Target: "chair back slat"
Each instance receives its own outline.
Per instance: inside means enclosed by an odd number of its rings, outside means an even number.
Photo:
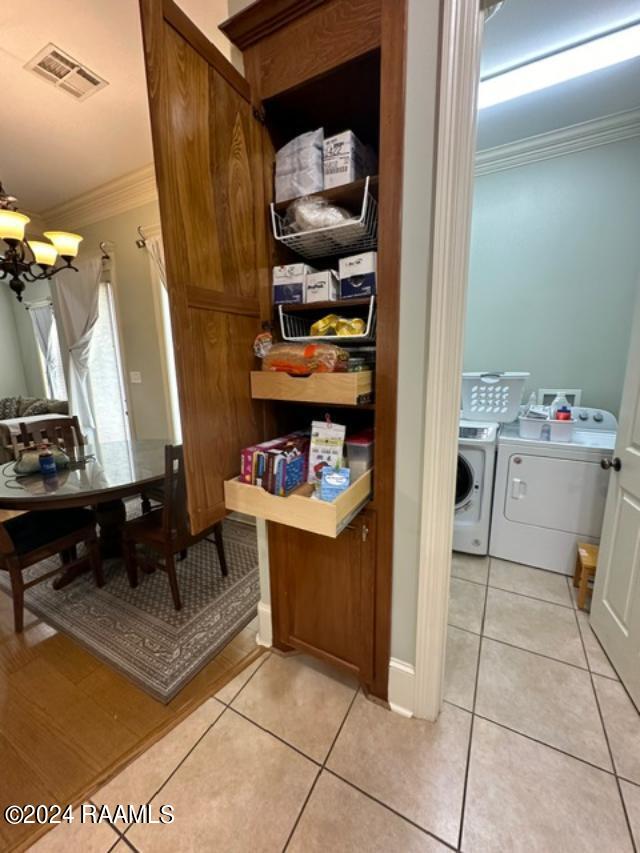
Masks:
[[[77,416],[45,419],[39,421],[23,422],[19,423],[20,440],[24,447],[28,447],[46,442],[63,448],[72,453],[77,448],[85,446],[86,442],[81,430]]]
[[[163,513],[163,527],[167,535],[175,535],[181,539],[189,535],[189,523],[187,511],[186,490],[186,481],[184,463],[183,446],[166,445],[165,450],[165,473]]]

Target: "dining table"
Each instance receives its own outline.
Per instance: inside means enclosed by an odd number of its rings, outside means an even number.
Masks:
[[[68,467],[58,469],[55,475],[46,476],[40,473],[25,475],[16,474],[14,461],[4,463],[0,468],[0,510],[15,511],[42,511],[75,507],[91,507],[95,510],[102,556],[113,557],[121,555],[121,533],[126,517],[125,498],[142,494],[148,486],[158,486],[165,478],[165,446],[171,443],[168,439],[133,440],[102,442],[76,449],[71,455]],[[58,589],[69,583],[78,574],[73,569],[58,578],[54,585]]]

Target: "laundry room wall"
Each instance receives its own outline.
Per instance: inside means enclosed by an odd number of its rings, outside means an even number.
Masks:
[[[627,358],[632,312],[640,275],[640,139],[635,138],[476,177],[464,363],[465,370],[525,370],[532,373],[524,395],[541,387],[582,388],[582,405],[604,408],[618,413]]]

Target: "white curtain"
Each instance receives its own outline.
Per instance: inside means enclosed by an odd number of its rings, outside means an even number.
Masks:
[[[57,335],[56,334],[53,307],[49,301],[39,304],[29,305],[29,311],[34,331],[34,335],[43,360],[47,384],[46,394],[55,399],[66,399],[66,389],[64,377],[60,370]]]
[[[79,271],[75,272],[71,270],[59,273],[52,286],[58,317],[69,352],[68,377],[69,400],[70,412],[78,417],[81,427],[87,436],[89,442],[95,445],[96,433],[96,424],[87,382],[91,338],[98,316],[99,285],[102,272],[102,264],[100,256],[96,256],[78,260],[75,264]]]
[[[167,289],[166,269],[165,264],[163,244],[160,236],[155,236],[150,238],[146,238],[145,247],[157,269],[162,286]]]
[[[159,280],[162,286],[161,302],[168,389],[171,415],[172,441],[177,444],[182,443],[182,434],[178,393],[177,386],[175,358],[167,286],[166,269],[161,235],[145,238],[145,248],[151,260],[152,266],[157,272]]]

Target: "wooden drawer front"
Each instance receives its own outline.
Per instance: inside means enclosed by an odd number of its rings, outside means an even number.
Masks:
[[[311,498],[313,487],[306,484],[287,497],[272,495],[259,486],[249,485],[236,479],[225,482],[225,502],[227,510],[239,512],[318,534],[324,537],[336,538],[344,527],[369,498],[372,488],[372,470],[366,472],[332,503]]]
[[[318,373],[303,377],[294,377],[282,372],[253,371],[251,375],[251,391],[254,399],[323,403],[338,405],[356,405],[369,399],[373,386],[373,373],[369,371],[350,373]]]
[[[371,681],[373,670],[374,595],[375,575],[375,514],[364,510],[334,541],[275,524],[269,524],[270,569],[275,643],[283,648],[292,647],[319,657],[354,673],[365,683]]]

